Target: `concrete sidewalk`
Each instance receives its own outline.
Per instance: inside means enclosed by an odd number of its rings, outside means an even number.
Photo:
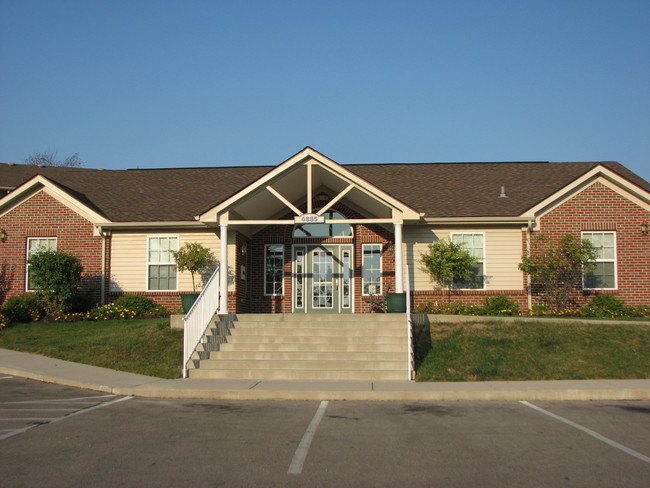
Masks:
[[[0,349],[0,374],[9,375],[123,395],[158,398],[194,398],[236,400],[348,400],[371,401],[429,401],[490,400],[494,401],[543,400],[650,400],[650,380],[573,380],[551,381],[455,382],[421,383],[402,381],[324,381],[290,380],[226,380],[184,379],[168,380],[75,363],[32,354]]]

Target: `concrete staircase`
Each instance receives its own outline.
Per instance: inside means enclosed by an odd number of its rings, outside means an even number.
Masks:
[[[358,314],[350,315],[328,314],[239,314],[215,317],[214,325],[209,328],[191,359],[188,372],[190,378],[331,380],[408,380],[408,353],[406,327],[406,318],[404,314]]]

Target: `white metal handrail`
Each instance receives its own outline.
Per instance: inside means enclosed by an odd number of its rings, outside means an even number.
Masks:
[[[411,291],[409,267],[408,265],[404,266],[406,277],[405,283],[406,301],[406,319],[407,333],[408,355],[408,380],[410,381],[414,379],[414,365],[413,342],[411,304]]]
[[[187,378],[187,366],[191,356],[212,320],[214,316],[218,311],[220,286],[219,285],[219,267],[217,267],[206,283],[202,291],[193,305],[183,319],[184,321],[184,346],[183,369],[183,378]]]

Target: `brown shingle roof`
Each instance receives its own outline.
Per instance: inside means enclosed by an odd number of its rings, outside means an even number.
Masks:
[[[430,217],[498,217],[519,215],[570,183],[599,164],[607,167],[649,191],[650,184],[616,162],[553,163],[545,162],[510,162],[506,163],[446,163],[346,165],[348,169],[400,200]],[[499,198],[503,186],[508,198]]]
[[[428,217],[495,217],[518,216],[599,164],[603,165],[648,191],[650,184],[618,163],[612,162],[559,163],[537,162],[520,163],[431,163],[409,164],[370,164],[344,165],[347,169]],[[85,204],[114,222],[193,221],[195,216],[216,205],[274,168],[273,166],[259,166],[134,170],[100,170],[94,169],[0,164],[0,188],[16,188],[39,173],[61,186]],[[503,185],[508,198],[498,198]]]

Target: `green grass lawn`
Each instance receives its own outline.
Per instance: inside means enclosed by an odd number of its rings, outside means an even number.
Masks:
[[[0,347],[20,351],[35,353],[55,358],[113,369],[164,378],[177,378],[181,376],[181,367],[183,352],[183,331],[170,328],[169,319],[137,319],[135,320],[115,320],[68,323],[41,323],[15,324],[0,331]]]
[[[437,323],[430,325],[430,341],[425,329],[416,335],[417,381],[457,381],[587,379],[608,378],[626,379],[635,378],[650,379],[650,325],[620,324],[582,324],[574,322],[501,323],[491,322],[448,324]]]

